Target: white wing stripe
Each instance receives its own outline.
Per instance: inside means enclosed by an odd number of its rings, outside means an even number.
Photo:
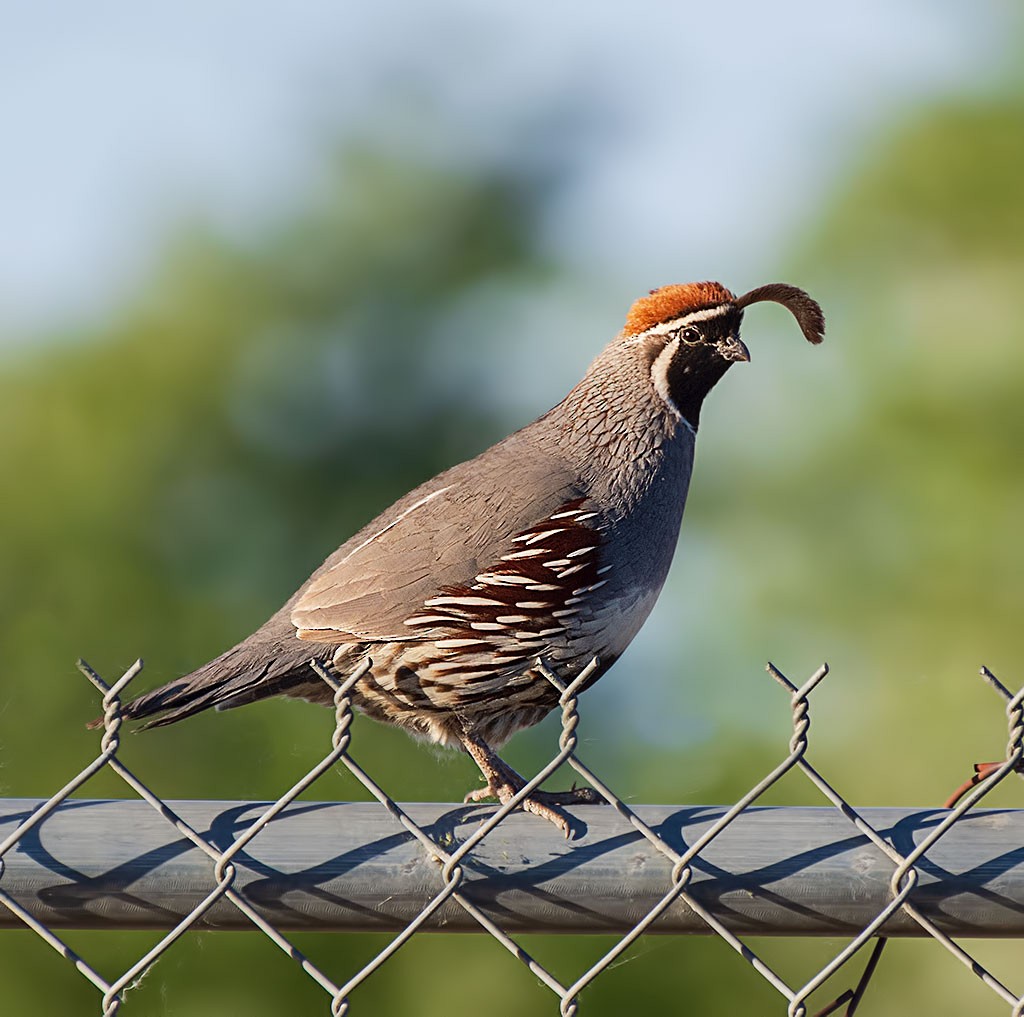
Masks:
[[[349,561],[355,554],[368,546],[412,513],[442,494],[452,489],[453,485],[449,485],[431,493],[413,504],[380,530],[372,535],[351,551],[347,555],[328,570],[329,572],[333,571]]]

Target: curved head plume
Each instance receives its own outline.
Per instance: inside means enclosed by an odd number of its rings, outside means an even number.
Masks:
[[[699,282],[662,286],[636,301],[629,311],[624,330],[625,336],[638,336],[653,329],[662,331],[667,323],[688,319],[705,319],[715,315],[726,314],[734,309],[741,312],[750,305],[759,302],[769,301],[781,304],[793,314],[807,340],[816,345],[822,341],[825,329],[824,317],[819,304],[803,290],[785,283],[771,283],[756,288],[737,298],[727,289],[717,282]]]
[[[772,283],[755,288],[735,300],[735,307],[742,309],[756,302],[771,301],[785,306],[795,317],[806,339],[813,344],[820,344],[824,336],[825,326],[824,317],[819,304],[804,291],[791,285],[782,283]]]
[[[630,349],[650,371],[651,388],[677,420],[683,420],[695,434],[703,400],[734,362],[750,361],[750,352],[739,336],[745,307],[764,300],[780,303],[794,315],[806,339],[815,345],[823,340],[824,318],[818,304],[801,289],[787,284],[773,283],[759,287],[738,298],[720,283],[707,281],[662,286],[633,303],[618,341],[608,348],[617,352]]]

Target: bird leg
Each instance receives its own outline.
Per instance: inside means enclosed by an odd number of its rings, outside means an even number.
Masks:
[[[495,798],[502,804],[507,804],[528,782],[504,761],[478,736],[466,732],[460,737],[464,748],[477,765],[487,783],[486,787],[472,790],[465,795],[464,802],[476,802],[488,798]],[[606,804],[605,800],[594,788],[575,788],[565,792],[545,792],[535,789],[520,803],[519,808],[542,817],[553,823],[568,839],[571,835],[571,819],[559,806],[575,804]]]

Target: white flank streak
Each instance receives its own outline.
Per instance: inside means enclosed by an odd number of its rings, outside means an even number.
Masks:
[[[478,581],[486,585],[504,586],[527,585],[532,584],[533,580],[529,577],[513,574],[506,575],[491,573],[486,573],[476,577]]]
[[[377,539],[413,512],[452,488],[455,485],[450,485],[431,493],[413,504],[383,528],[352,550],[340,561],[332,567],[331,571],[348,561],[351,557]]]
[[[574,597],[593,592],[607,584],[607,580],[602,580],[594,584],[573,590],[572,592]]]
[[[494,606],[501,607],[505,605],[500,601],[488,598],[478,597],[445,597],[443,596],[424,601],[424,605],[428,607],[453,606],[463,606],[467,607],[486,606]]]
[[[547,602],[537,601],[526,601],[524,602],[518,602],[514,605],[521,610],[540,609],[550,608],[551,604]]]
[[[520,559],[527,559],[550,553],[548,549],[538,548],[540,549],[530,549],[511,553],[502,557],[501,561],[512,561]]]
[[[597,575],[602,575],[611,570],[614,567],[611,565],[607,565],[597,569],[596,572]]]
[[[558,590],[559,586],[551,584],[532,584],[526,587],[526,589],[531,592],[550,592]]]
[[[502,630],[503,626],[493,622],[471,622],[470,626],[473,630],[486,631],[498,631]]]
[[[433,615],[420,615],[408,618],[402,623],[407,626],[413,626],[437,623],[450,623],[452,620],[451,616]]]
[[[502,625],[517,624],[521,624],[530,621],[530,617],[523,615],[504,615],[502,616],[497,616],[495,620]]]
[[[543,566],[549,568],[559,568],[570,565],[571,563],[569,559],[565,558],[566,559],[560,559],[543,562]]]
[[[595,547],[591,546],[589,547],[582,547],[567,553],[567,558],[575,558],[595,550]]]
[[[538,542],[550,536],[554,536],[565,531],[560,528],[553,529],[531,535],[524,541],[528,546]],[[520,540],[523,538],[520,537],[515,540]]]
[[[557,577],[561,580],[581,571],[588,566],[586,563],[580,563],[573,566],[558,573]]]
[[[571,510],[554,514],[549,517],[551,521],[567,518],[571,518],[580,514],[580,510]],[[590,514],[596,514],[595,512]]]

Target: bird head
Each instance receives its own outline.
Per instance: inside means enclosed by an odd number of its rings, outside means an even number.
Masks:
[[[802,290],[784,283],[767,284],[738,297],[716,281],[663,286],[632,304],[620,339],[635,348],[649,371],[653,390],[672,414],[696,430],[703,399],[732,364],[750,360],[749,351],[739,335],[744,309],[755,302],[768,301],[780,303],[793,314],[808,342],[819,344],[824,335],[824,319],[819,305]]]

